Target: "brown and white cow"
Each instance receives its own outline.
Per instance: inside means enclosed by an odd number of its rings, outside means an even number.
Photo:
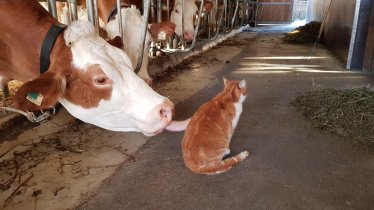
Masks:
[[[9,1],[0,1],[0,78],[3,86],[7,81],[14,79],[25,82],[20,88],[14,98],[15,103],[18,108],[24,110],[38,110],[48,108],[59,102],[74,116],[86,122],[114,131],[137,131],[149,136],[159,133],[167,127],[171,122],[174,109],[173,104],[170,100],[154,91],[132,71],[131,60],[123,51],[109,44],[95,33],[94,27],[89,22],[74,22],[69,26],[58,36],[50,54],[51,63],[47,72],[40,74],[39,69],[40,50],[45,36],[50,27],[58,22],[36,1],[32,0],[13,0]],[[44,98],[39,106],[25,99],[28,93],[40,93]]]
[[[119,34],[117,14],[111,16],[115,8],[116,10],[116,0],[98,0],[98,11],[101,22],[104,23],[106,32],[105,36],[109,39],[112,44],[114,43],[119,47],[123,48],[130,58],[132,62],[133,69],[135,69],[137,64],[139,55],[143,52],[143,58],[141,67],[138,74],[142,78],[149,84],[153,82],[148,72],[148,65],[149,59],[148,55],[150,47],[150,42],[153,40],[165,40],[171,36],[175,31],[178,36],[182,36],[182,0],[171,0],[170,4],[172,8],[170,22],[166,19],[166,15],[163,15],[163,22],[159,23],[153,22],[149,24],[149,31],[147,32],[144,50],[141,47],[143,41],[140,36],[143,32],[140,26],[142,22],[142,16],[140,10],[143,6],[143,0],[121,0],[121,6],[127,5],[121,9],[122,13],[122,19],[123,31],[122,29],[123,44],[120,44],[116,38]],[[194,20],[198,11],[196,0],[185,0],[184,26],[185,28],[184,37],[185,41],[191,41],[194,36]],[[208,12],[213,7],[213,3],[207,0],[204,3],[204,10]],[[85,1],[78,0],[78,5],[85,7]],[[67,20],[66,16],[61,18]]]
[[[148,25],[149,30],[147,31],[144,49],[141,47],[143,41],[141,38],[143,31],[141,26],[143,22],[143,18],[139,8],[143,8],[140,0],[122,0],[121,4],[126,6],[121,8],[122,24],[123,49],[129,56],[132,62],[133,69],[137,68],[136,67],[139,55],[143,52],[142,63],[138,75],[145,80],[149,84],[153,83],[148,71],[148,65],[149,59],[148,55],[150,50],[150,44],[152,40],[165,40],[174,34],[175,26],[174,24],[169,22],[153,23]],[[109,18],[114,8],[116,8],[116,0],[98,0],[98,10],[100,19],[102,19],[105,24],[104,28],[107,33],[108,39],[112,40],[119,36],[118,19],[118,14],[113,15],[112,18]]]
[[[170,21],[176,25],[175,33],[180,37],[181,37],[183,32],[183,37],[185,41],[191,41],[194,37],[195,34],[194,29],[194,23],[196,16],[198,13],[198,8],[199,2],[196,0],[184,0],[184,12],[183,16],[184,22],[184,33],[182,30],[182,0],[175,0],[171,14],[170,19]],[[208,12],[212,9],[213,5],[212,1],[205,0],[203,5],[204,11]]]

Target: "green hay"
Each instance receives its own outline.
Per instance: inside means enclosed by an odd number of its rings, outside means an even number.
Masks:
[[[323,131],[327,131],[342,138],[346,141],[373,154],[374,154],[374,92],[367,88],[360,88],[358,89],[336,90],[332,89],[328,89],[317,91],[312,91],[302,96],[298,97],[292,101],[292,105],[296,107],[311,124],[315,128]]]

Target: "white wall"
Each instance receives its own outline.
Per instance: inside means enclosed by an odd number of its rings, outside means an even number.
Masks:
[[[325,10],[331,0],[309,0],[307,6],[306,22],[308,23],[312,21],[317,21],[321,22],[323,19]]]

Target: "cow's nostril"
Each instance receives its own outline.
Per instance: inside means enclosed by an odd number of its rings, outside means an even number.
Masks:
[[[161,108],[160,111],[160,115],[161,119],[168,121],[170,121],[172,117],[172,113],[170,109],[168,108]]]

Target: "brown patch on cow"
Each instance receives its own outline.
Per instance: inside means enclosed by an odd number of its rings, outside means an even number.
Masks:
[[[162,22],[158,23],[154,23],[150,26],[149,30],[154,40],[159,40],[159,37],[160,33],[165,33],[165,39],[169,38],[170,36],[174,34],[176,26],[174,23],[170,22]]]
[[[121,38],[122,37],[117,36],[116,37],[112,39],[107,41],[107,42],[113,46],[114,46],[120,49],[123,49],[124,45],[123,46],[123,42]]]
[[[0,12],[0,26],[1,30],[0,37],[0,75],[7,81],[15,79],[24,82],[26,82],[36,78],[39,74],[39,56],[40,50],[44,37],[51,25],[58,22],[37,2],[35,1],[14,0],[10,1],[1,1]],[[32,26],[32,28],[25,33],[25,26]]]
[[[95,84],[94,80],[96,76],[105,75],[105,74],[102,70],[99,65],[90,65],[86,71],[75,70],[71,72],[70,78],[67,79],[66,90],[64,96],[68,101],[72,103],[83,107],[84,108],[89,108],[98,107],[100,100],[110,100],[112,91],[112,86],[108,85],[101,87]]]
[[[98,8],[99,17],[107,24],[108,18],[113,9],[114,8],[116,7],[116,0],[100,0],[97,2]],[[121,6],[126,6],[130,5],[130,1],[128,0],[120,0]],[[141,7],[136,7],[139,8]]]

